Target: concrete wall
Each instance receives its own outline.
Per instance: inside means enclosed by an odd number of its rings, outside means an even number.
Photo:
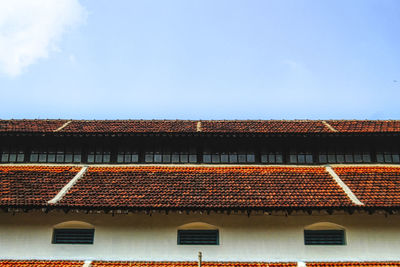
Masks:
[[[28,213],[0,213],[0,259],[80,259],[168,261],[196,260],[198,251],[202,251],[204,261],[279,261],[390,260],[400,260],[400,216],[396,215],[387,216],[379,215],[295,215],[289,216],[253,215],[249,217],[245,215],[187,215],[173,213],[168,215],[155,214],[151,216],[143,214],[115,215],[97,214],[86,214],[51,212],[47,214],[40,212]],[[95,238],[94,245],[63,245],[51,244],[52,233],[54,225],[71,220],[87,222],[95,226]],[[346,229],[347,246],[305,246],[303,238],[304,227],[317,222],[329,222],[341,225]],[[179,226],[193,222],[203,222],[217,226],[220,232],[220,246],[187,246],[177,245],[177,230]]]

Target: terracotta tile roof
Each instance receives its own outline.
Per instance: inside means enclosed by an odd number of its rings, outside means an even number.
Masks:
[[[50,205],[54,207],[81,207],[95,209],[109,208],[168,209],[249,209],[325,208],[342,208],[355,206],[323,167],[263,166],[128,166],[97,166],[88,168],[87,172],[68,192],[58,203]],[[62,166],[0,165],[0,207],[51,207],[47,203],[80,171],[81,167]],[[346,166],[332,168],[365,206],[375,208],[400,207],[400,167],[376,166]]]
[[[93,261],[91,264],[92,267],[197,267],[198,263],[193,261],[189,262],[164,262],[162,261],[158,262],[154,261],[150,262],[140,261]],[[54,267],[62,266],[69,267],[74,267],[83,266],[84,262],[80,261],[62,261],[40,260],[0,260],[0,267]],[[305,266],[316,267],[396,267],[400,266],[400,262],[307,262]],[[293,262],[285,263],[279,262],[275,263],[261,262],[202,262],[202,267],[293,267],[297,266],[297,263]]]
[[[400,266],[400,262],[307,262],[307,267],[393,267]]]
[[[339,132],[367,132],[371,133],[378,132],[400,132],[400,121],[398,120],[342,120],[329,120],[328,123],[335,129]]]
[[[39,260],[0,260],[0,267],[64,267],[62,266],[69,267],[81,267],[84,263],[80,261],[59,261]]]
[[[353,205],[349,199],[323,167],[209,167],[137,166],[135,167],[90,167],[84,176],[71,189],[58,204],[68,206],[117,207],[152,208],[263,208],[296,207],[341,207]]]
[[[68,167],[28,166],[0,166],[0,206],[27,205],[44,205],[49,200],[53,198],[62,188],[66,184],[73,178],[80,169],[81,168]]]
[[[400,167],[377,167],[370,166],[366,167],[338,167],[334,168],[335,171],[343,181],[350,188],[360,201],[362,201],[366,206],[381,207],[389,207],[400,206]]]
[[[92,267],[121,267],[125,266],[138,267],[195,267],[199,266],[197,262],[114,262],[94,261],[92,263]],[[295,263],[278,263],[256,262],[202,262],[202,267],[289,267],[293,266],[294,267],[298,265]]]
[[[329,128],[320,121],[315,121],[307,120],[303,121],[299,120],[287,121],[269,120],[261,121],[263,120],[231,121],[201,121],[201,127],[203,132],[223,132],[246,133],[325,133],[332,132]]]
[[[170,133],[174,132],[177,133],[196,132],[196,121],[174,120],[119,120],[113,121],[109,120],[83,121],[76,120],[71,122],[71,123],[59,132],[67,132],[84,133],[88,132],[95,133],[115,133],[113,132],[122,133],[153,133],[165,132]]]
[[[63,125],[68,121],[66,120],[0,120],[0,132],[52,132],[54,131]]]
[[[208,133],[307,133],[363,133],[400,132],[400,120],[396,121],[362,120],[330,120],[326,121],[318,120],[205,120],[201,121],[191,120],[73,120],[58,132],[71,133],[193,133],[197,132]],[[65,124],[69,120],[0,120],[0,132],[35,132],[48,133],[53,132]]]

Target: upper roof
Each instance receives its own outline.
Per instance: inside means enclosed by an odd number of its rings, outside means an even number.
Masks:
[[[41,120],[0,120],[0,132],[13,133],[117,133],[272,133],[270,134],[279,133],[400,133],[400,120]]]

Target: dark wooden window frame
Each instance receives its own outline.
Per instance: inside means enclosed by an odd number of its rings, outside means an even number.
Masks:
[[[58,244],[79,245],[90,245],[94,243],[94,235],[95,229],[84,229],[62,228],[56,228],[58,229],[53,229],[52,244]]]
[[[307,245],[313,245],[311,246],[318,245],[327,246],[346,245],[346,239],[345,230],[304,230],[304,244]]]

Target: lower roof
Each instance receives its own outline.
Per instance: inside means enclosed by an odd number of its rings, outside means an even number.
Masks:
[[[326,167],[322,166],[173,166],[89,166],[81,177],[82,166],[4,165],[0,165],[0,205],[3,209],[12,208],[30,209],[35,208],[59,208],[105,210],[121,209],[202,210],[216,210],[255,209],[259,210],[278,209],[382,209],[400,210],[400,167],[386,166],[335,166],[331,169],[338,177],[333,177]],[[60,196],[55,203],[47,203],[57,195]],[[358,198],[362,205],[357,204],[353,198]]]
[[[118,262],[108,261],[95,261],[88,263],[84,266],[98,267],[121,267],[125,266],[138,267],[197,267],[198,263],[194,261],[188,262],[146,262],[122,261]],[[36,260],[0,260],[0,267],[26,267],[30,266],[41,267],[54,267],[58,266],[75,267],[83,267],[86,262],[80,261],[58,261]],[[364,267],[391,267],[400,266],[400,262],[384,262],[380,261],[372,262],[365,262],[360,261],[356,262],[306,262],[304,266],[319,267]],[[273,263],[269,262],[202,262],[201,266],[206,267],[281,267],[292,267],[298,266],[296,262],[282,263],[277,262]]]

